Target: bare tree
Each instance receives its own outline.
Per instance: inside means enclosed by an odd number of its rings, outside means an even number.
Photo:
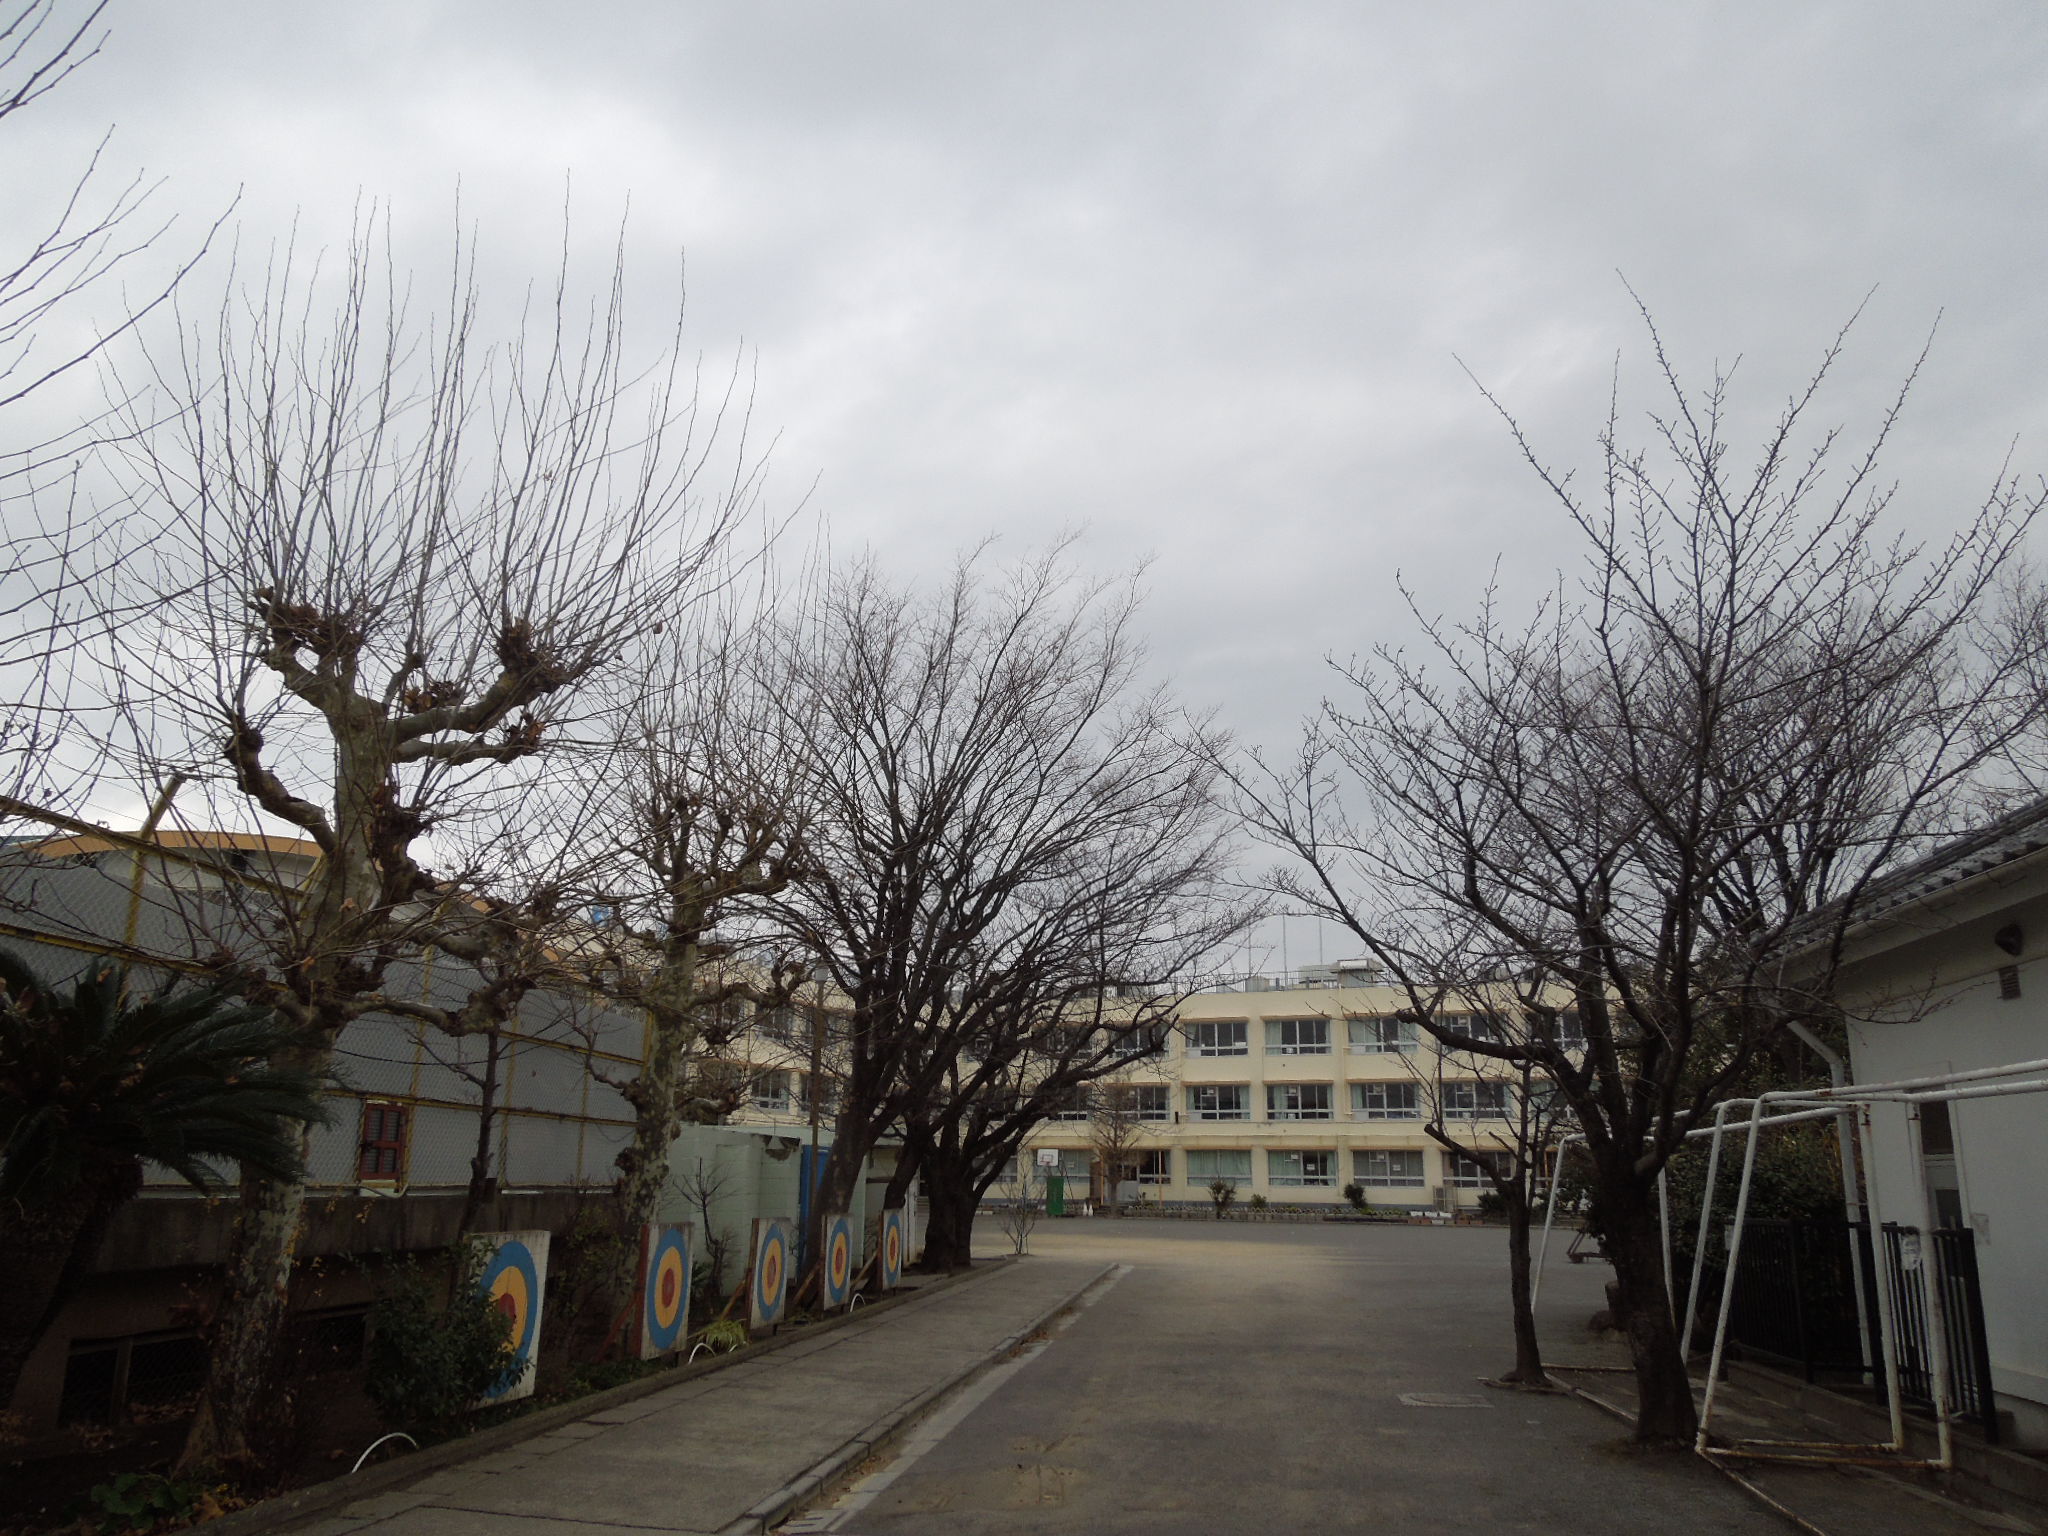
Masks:
[[[922,598],[890,586],[868,565],[829,580],[812,627],[789,635],[799,685],[785,694],[791,739],[799,743],[813,806],[810,870],[765,909],[782,930],[809,949],[847,1003],[843,1093],[816,1209],[844,1209],[875,1140],[900,1121],[934,1204],[926,1262],[964,1262],[973,1206],[995,1169],[943,1163],[948,1132],[919,1129],[1008,1067],[1066,1006],[1127,982],[1166,982],[1212,928],[1224,835],[1206,769],[1164,695],[1140,689],[1131,591],[1076,581],[1061,549],[997,573],[980,553],[964,558],[946,587]],[[972,1069],[960,1053],[969,1044],[990,1052]]]
[[[647,372],[629,362],[620,265],[614,263],[607,296],[584,318],[565,269],[547,301],[496,344],[485,341],[469,251],[457,248],[445,314],[420,314],[378,247],[373,215],[330,276],[285,250],[249,289],[234,282],[209,327],[181,320],[175,349],[149,353],[149,378],[127,391],[133,499],[153,506],[167,529],[150,561],[125,564],[109,601],[154,597],[156,622],[122,628],[111,654],[140,776],[187,771],[221,824],[283,823],[319,852],[303,884],[267,886],[262,901],[211,914],[216,969],[301,1029],[294,1067],[325,1071],[338,1033],[367,1011],[386,1008],[385,975],[400,957],[473,938],[473,893],[493,888],[489,868],[427,869],[432,840],[503,810],[574,727],[582,687],[721,578],[722,551],[756,491],[741,431],[737,471],[712,486],[707,464],[732,392],[702,401],[674,352]],[[247,1179],[209,1378],[183,1459],[186,1466],[245,1460],[282,1313],[304,1188],[301,1182]]]
[[[1654,1200],[1658,1172],[1687,1134],[1784,1030],[1826,1017],[1833,965],[1859,894],[1877,870],[1967,815],[1990,769],[2041,709],[2024,682],[2032,641],[1992,625],[1996,595],[2042,498],[2005,478],[1947,544],[1924,550],[1885,540],[1878,456],[1905,399],[1903,387],[1864,450],[1837,469],[1837,433],[1808,434],[1807,418],[1842,344],[1785,407],[1749,471],[1738,471],[1724,434],[1725,376],[1700,395],[1686,389],[1649,326],[1669,413],[1651,417],[1656,453],[1626,448],[1610,412],[1599,495],[1586,499],[1514,435],[1586,552],[1581,578],[1525,624],[1512,624],[1492,600],[1465,626],[1426,622],[1432,670],[1395,652],[1349,664],[1297,758],[1239,772],[1245,810],[1259,833],[1294,859],[1279,881],[1292,900],[1350,929],[1379,961],[1422,993],[1501,971],[1565,993],[1585,1032],[1583,1049],[1560,1039],[1548,1009],[1517,1040],[1479,1040],[1420,1014],[1443,1045],[1541,1073],[1571,1109],[1593,1164],[1593,1215],[1606,1236],[1637,1376],[1640,1440],[1689,1443],[1695,1410],[1664,1284]],[[1824,957],[1797,989],[1783,981],[1779,960],[1795,933]]]
[[[73,652],[81,643],[137,616],[139,609],[107,606],[101,580],[114,564],[147,548],[154,526],[127,507],[105,512],[87,504],[77,461],[105,424],[97,415],[32,417],[29,397],[87,364],[158,308],[207,250],[212,230],[174,266],[131,286],[171,222],[151,220],[147,204],[157,185],[140,174],[110,189],[100,167],[108,144],[104,139],[34,235],[26,233],[33,210],[10,210],[25,242],[0,251],[0,504],[0,682],[7,704],[0,716],[0,788],[13,797],[69,809],[91,779],[90,756],[74,752]],[[0,0],[0,124],[35,104],[91,61],[106,44],[108,0],[73,6],[58,0]],[[119,279],[121,313],[101,315],[88,340],[50,344],[49,337],[97,295],[111,293]]]
[[[1417,1078],[1424,1104],[1423,1131],[1453,1157],[1478,1170],[1498,1201],[1508,1228],[1510,1310],[1515,1361],[1499,1382],[1529,1388],[1549,1387],[1533,1312],[1531,1226],[1551,1185],[1551,1158],[1570,1114],[1527,1050],[1505,1058],[1448,1049],[1430,1055],[1426,1072],[1417,1056],[1402,1057]],[[1569,1050],[1578,1033],[1575,1016],[1540,995],[1518,997],[1510,986],[1499,985],[1439,996],[1427,1014],[1438,1032],[1492,1044],[1524,1047],[1549,1035]]]
[[[653,1218],[668,1172],[669,1150],[682,1123],[724,1118],[740,1102],[748,1084],[715,1058],[747,1022],[744,1004],[785,1002],[803,969],[718,931],[740,903],[773,897],[801,869],[809,816],[799,789],[799,759],[786,740],[772,650],[763,650],[759,624],[722,603],[649,647],[639,663],[623,675],[622,738],[578,787],[583,900],[605,915],[581,940],[583,967],[608,998],[644,1013],[649,1025],[647,1053],[631,1078],[615,1083],[636,1114],[633,1137],[618,1159],[619,1216],[628,1231]]]
[[[1124,1073],[1098,1080],[1093,1086],[1090,1108],[1089,1137],[1094,1159],[1102,1170],[1105,1204],[1112,1214],[1122,1215],[1121,1185],[1136,1178],[1137,1156],[1149,1140],[1157,1113],[1151,1101],[1151,1091],[1166,1092],[1163,1084],[1132,1082]]]

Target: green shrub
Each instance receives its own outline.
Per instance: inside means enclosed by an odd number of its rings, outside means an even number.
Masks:
[[[395,1287],[371,1308],[366,1389],[380,1417],[390,1427],[440,1436],[450,1432],[514,1363],[510,1321],[478,1287],[485,1254],[473,1245],[452,1255],[452,1288],[442,1302],[443,1283],[410,1265],[401,1269]]]
[[[1208,1186],[1208,1192],[1213,1203],[1215,1218],[1219,1221],[1223,1219],[1229,1207],[1236,1198],[1236,1185],[1229,1180],[1218,1178]]]
[[[1369,1206],[1364,1185],[1354,1182],[1343,1187],[1342,1194],[1346,1201],[1350,1203],[1354,1210],[1362,1214],[1369,1211]]]
[[[169,1522],[188,1524],[196,1517],[219,1515],[220,1509],[209,1486],[195,1479],[177,1479],[154,1473],[125,1472],[91,1489],[88,1498],[100,1512],[96,1528],[107,1536],[114,1533],[147,1532]]]
[[[734,1319],[724,1319],[712,1323],[703,1330],[699,1340],[709,1345],[716,1351],[728,1352],[739,1349],[747,1344],[749,1336],[746,1324]]]
[[[1249,1198],[1249,1207],[1253,1210],[1264,1211],[1268,1206],[1268,1200],[1266,1196],[1260,1193],[1253,1193]]]

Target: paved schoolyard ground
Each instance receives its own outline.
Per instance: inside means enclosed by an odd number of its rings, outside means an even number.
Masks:
[[[1626,1446],[1624,1428],[1570,1397],[1501,1392],[1480,1384],[1512,1361],[1506,1331],[1504,1234],[1497,1230],[1095,1219],[1042,1223],[1031,1239],[1040,1262],[1129,1265],[1057,1338],[938,1438],[927,1436],[874,1487],[810,1523],[862,1536],[975,1536],[979,1533],[1379,1532],[1778,1533],[1785,1526],[1691,1456],[1638,1454]],[[1583,1326],[1602,1301],[1605,1267],[1564,1265],[1553,1258],[1539,1320],[1559,1360],[1615,1359]]]

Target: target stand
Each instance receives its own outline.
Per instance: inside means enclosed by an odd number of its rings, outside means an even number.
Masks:
[[[879,1288],[885,1292],[897,1288],[902,1280],[906,1245],[904,1215],[901,1207],[884,1210],[877,1221],[877,1248],[876,1277]]]
[[[475,1240],[485,1257],[477,1288],[511,1322],[510,1341],[515,1353],[504,1374],[479,1398],[478,1407],[529,1397],[533,1391],[550,1237],[548,1230],[479,1234]]]
[[[641,1302],[638,1313],[638,1359],[656,1359],[679,1348],[686,1337],[690,1302],[693,1228],[689,1223],[648,1223],[643,1229],[641,1252]]]
[[[753,1222],[753,1260],[749,1285],[749,1327],[751,1332],[761,1332],[779,1324],[785,1315],[791,1260],[791,1222],[788,1218],[760,1217]]]
[[[821,1278],[821,1302],[824,1310],[830,1311],[847,1306],[851,1299],[854,1265],[853,1247],[854,1231],[851,1218],[844,1213],[826,1216],[823,1226],[823,1268]]]

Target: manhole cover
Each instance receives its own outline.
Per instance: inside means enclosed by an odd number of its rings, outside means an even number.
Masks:
[[[1472,1394],[1429,1392],[1405,1392],[1398,1395],[1400,1402],[1406,1406],[1418,1408],[1486,1408],[1492,1406],[1483,1396]]]

